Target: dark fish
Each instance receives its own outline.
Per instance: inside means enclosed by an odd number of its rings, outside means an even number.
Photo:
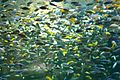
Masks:
[[[21,32],[19,30],[15,30],[10,34],[19,34]]]
[[[21,14],[26,14],[22,12]]]
[[[50,2],[49,4],[53,6],[58,6]]]
[[[30,10],[30,8],[26,7],[21,7],[21,9],[26,10]]]
[[[87,3],[89,4],[85,4],[88,6],[93,5],[93,3]]]
[[[37,8],[33,11],[38,11],[40,9]]]
[[[63,48],[63,46],[59,45],[57,45],[57,48]]]
[[[37,19],[34,20],[36,21],[41,21],[41,18],[37,18]]]
[[[112,6],[109,7],[109,8],[106,9],[114,9],[114,7]]]
[[[102,60],[100,61],[102,64],[106,64],[112,62],[109,60]]]
[[[6,10],[8,11],[12,11],[14,10],[10,8],[8,9]]]
[[[76,6],[80,6],[82,5],[78,2],[72,2],[70,3]]]
[[[49,9],[45,6],[41,6],[40,9]]]
[[[94,30],[91,28],[86,28],[86,31],[90,30]]]
[[[8,4],[2,6],[5,8],[9,6],[9,4]]]
[[[49,19],[52,21],[57,19],[53,17]]]
[[[112,80],[119,80],[120,78],[120,72],[119,68],[120,64],[119,64],[115,67],[117,68],[112,70],[112,75],[110,76],[114,79]]]
[[[65,11],[63,13],[69,12],[69,10],[67,9],[61,9]]]
[[[24,70],[15,70],[16,73],[19,74],[24,72]]]
[[[115,50],[114,50],[112,54],[115,55],[120,55],[120,48],[119,48]]]
[[[83,30],[80,29],[76,30],[77,33],[82,32],[82,31]]]
[[[29,5],[33,3],[33,2],[29,2],[28,1],[27,6],[31,6]]]
[[[35,41],[36,45],[45,45],[45,43],[38,40]]]
[[[60,2],[65,0],[50,0],[53,2]]]
[[[105,66],[101,64],[99,64],[95,66],[99,67],[103,67]]]
[[[21,63],[17,63],[14,65],[21,67],[23,67],[25,65]]]
[[[104,51],[108,52],[112,50],[111,49],[110,47],[102,47],[101,46],[100,51]]]
[[[104,23],[100,20],[96,20],[96,24],[95,22],[96,25],[100,25]]]
[[[111,34],[114,35],[116,34],[116,32],[110,31]]]
[[[3,0],[0,2],[4,3],[8,1],[9,0]]]
[[[26,36],[25,33],[19,33],[18,35],[23,38],[27,37]]]
[[[76,21],[75,24],[80,24],[80,21]]]
[[[117,76],[115,75],[120,76],[120,72],[115,72],[111,75],[113,76]]]
[[[1,18],[6,18],[7,16],[3,14],[2,16],[1,14]]]
[[[110,4],[114,2],[111,1],[107,1],[103,4]]]
[[[84,53],[84,51],[90,52],[92,49],[87,47],[85,47],[82,49]]]
[[[103,52],[100,54],[107,57],[111,56],[111,53],[109,52]]]
[[[93,13],[95,12],[91,10],[87,10],[86,13]]]
[[[10,37],[8,36],[6,36],[5,39],[6,40],[10,42]]]

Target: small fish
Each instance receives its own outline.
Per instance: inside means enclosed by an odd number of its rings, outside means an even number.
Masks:
[[[16,63],[16,66],[23,67],[25,65],[21,63]]]
[[[41,6],[40,9],[49,9],[45,6]]]
[[[103,4],[109,4],[113,3],[113,1],[107,1]]]
[[[86,13],[97,13],[93,10],[87,10]]]
[[[80,6],[82,5],[78,2],[72,2],[70,3],[76,6]]]
[[[57,6],[56,7],[58,6],[50,2],[49,4],[53,6]]]
[[[77,33],[82,32],[82,31],[83,30],[80,29],[76,30]]]
[[[86,31],[90,30],[94,30],[91,28],[86,28]]]
[[[12,10],[14,9],[11,8],[7,9],[7,11],[14,11]]]
[[[102,47],[101,46],[100,51],[110,52],[111,50],[111,48],[109,47]]]
[[[4,14],[0,16],[2,17],[0,18],[4,18],[8,17]]]
[[[9,0],[3,0],[0,2],[4,3],[8,1]]]
[[[95,4],[93,3],[87,3],[89,4],[85,4],[88,6]]]
[[[13,30],[11,34],[19,34],[21,32],[18,30],[14,30],[14,32]]]
[[[27,37],[25,33],[19,33],[18,35],[23,38]]]
[[[38,40],[35,41],[36,45],[44,45],[44,42],[42,42]]]
[[[116,62],[115,62],[112,67],[113,68],[115,68],[116,67],[118,63]]]
[[[95,2],[100,3],[102,1],[98,0],[95,0]]]
[[[33,2],[29,2],[28,1],[27,6],[31,6],[29,5],[33,3]]]
[[[112,9],[113,11],[114,7],[112,6],[106,6],[107,9]]]
[[[50,0],[53,2],[61,2],[65,0],[63,0]]]
[[[37,8],[33,11],[38,11],[40,9]]]
[[[26,7],[21,7],[21,9],[26,10],[30,10],[30,8]]]
[[[41,21],[41,18],[37,18],[37,19],[34,20],[36,21]]]
[[[2,6],[5,8],[9,6],[9,4],[8,4]]]
[[[70,11],[67,9],[61,9],[60,11],[63,13],[68,13]]]
[[[120,55],[120,48],[119,48],[115,50],[114,50],[112,54],[115,55]]]
[[[76,21],[75,24],[80,24],[80,21]]]

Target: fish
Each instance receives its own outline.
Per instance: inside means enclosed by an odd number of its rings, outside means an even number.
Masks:
[[[51,2],[61,2],[65,0],[63,0],[51,0]]]
[[[8,1],[9,0],[3,0],[0,2],[4,3]]]
[[[9,4],[8,4],[2,6],[5,8],[9,6]]]
[[[66,13],[70,12],[69,11],[68,9],[64,9],[64,8],[60,10],[63,14]]]
[[[78,29],[77,28],[76,33],[82,32],[84,30]]]
[[[4,14],[0,16],[2,17],[0,18],[6,18],[8,16]]]
[[[112,1],[108,1],[104,2],[104,4],[112,4],[114,2]]]
[[[94,30],[91,28],[86,28],[86,31],[90,30]]]
[[[27,6],[31,6],[29,5],[33,3],[33,2],[29,2],[28,1]]]
[[[70,3],[76,6],[80,6],[82,5],[78,2],[72,2]]]
[[[87,3],[89,4],[85,4],[88,6],[95,4],[93,3]]]
[[[47,6],[41,6],[40,9],[48,9]]]
[[[37,8],[33,11],[38,11],[40,9]]]
[[[30,10],[30,8],[25,6],[24,7],[20,7],[21,9],[26,10]]]
[[[58,6],[56,5],[51,2],[49,4],[53,6],[57,6],[56,7]]]

